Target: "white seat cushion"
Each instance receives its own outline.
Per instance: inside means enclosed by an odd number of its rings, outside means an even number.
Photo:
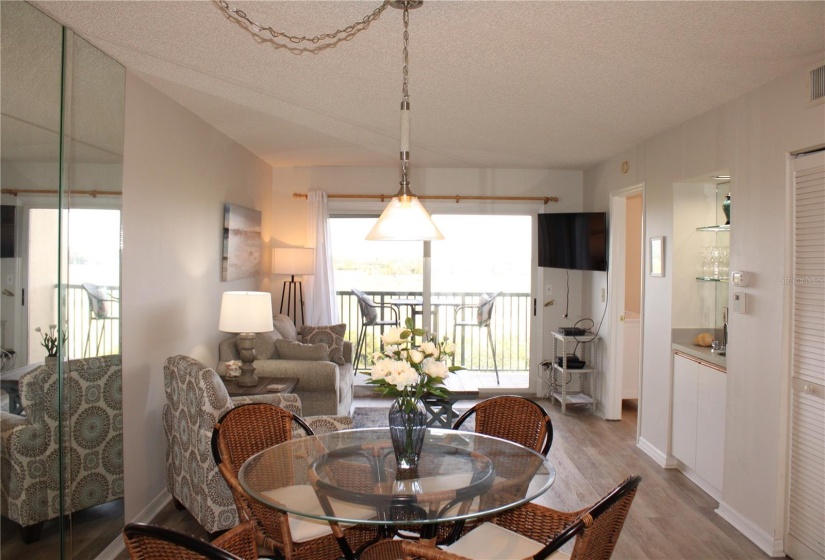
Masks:
[[[323,509],[314,490],[311,485],[293,485],[262,492],[265,496],[290,508],[312,515],[323,515]],[[293,542],[299,543],[308,541],[332,533],[331,527],[327,521],[294,515],[289,515],[289,524]],[[376,516],[375,509],[337,500],[331,498],[330,503],[337,517],[352,519],[369,519]],[[346,523],[341,525],[347,527]]]
[[[475,560],[518,560],[532,557],[542,549],[544,545],[495,524],[487,522],[474,529],[445,549],[451,553]],[[570,556],[560,551],[556,551],[549,558],[553,560],[568,560]]]

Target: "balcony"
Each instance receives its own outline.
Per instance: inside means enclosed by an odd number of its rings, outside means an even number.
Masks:
[[[470,370],[461,374],[465,387],[496,387],[492,353],[488,348],[486,329],[471,327],[455,329],[455,310],[458,305],[473,304],[477,302],[481,293],[465,292],[433,292],[431,299],[434,303],[432,319],[433,330],[441,337],[445,335],[455,342],[457,349],[454,363]],[[496,358],[502,387],[526,388],[528,384],[531,298],[529,293],[505,293],[496,298],[490,323],[496,351]],[[356,297],[350,291],[338,291],[337,296],[341,320],[347,324],[346,338],[355,346],[361,323],[361,317]],[[380,349],[380,327],[367,328],[365,348],[356,369],[361,371],[369,369],[369,356]],[[392,305],[391,300],[423,298],[422,292],[384,291],[371,291],[366,294],[378,304]],[[402,326],[407,317],[413,316],[417,328],[422,328],[421,305],[396,305]],[[465,320],[474,319],[476,313],[474,309],[466,311]],[[391,319],[390,312],[383,308],[381,318]],[[437,302],[451,302],[441,306]]]

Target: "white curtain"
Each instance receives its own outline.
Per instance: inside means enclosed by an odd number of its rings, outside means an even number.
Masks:
[[[305,279],[307,286],[308,300],[306,304],[306,324],[315,326],[324,325],[331,325],[339,323],[339,314],[336,299],[332,261],[332,251],[327,198],[327,193],[320,191],[309,191],[308,199],[307,246],[315,248],[315,275]]]

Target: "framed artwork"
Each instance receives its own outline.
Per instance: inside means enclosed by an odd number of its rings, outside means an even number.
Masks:
[[[221,281],[230,281],[259,275],[261,258],[261,212],[256,210],[231,204],[224,204],[223,248]]]
[[[655,277],[664,277],[664,237],[652,237],[649,241],[650,245],[649,250],[649,262],[650,276]]]

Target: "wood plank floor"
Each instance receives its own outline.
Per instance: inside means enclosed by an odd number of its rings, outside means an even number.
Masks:
[[[639,474],[643,479],[614,554],[613,559],[689,560],[736,559],[747,560],[770,558],[755,545],[714,512],[718,504],[678,471],[662,469],[635,446],[636,430],[636,410],[633,401],[627,402],[621,422],[608,422],[582,412],[570,412],[563,416],[559,408],[542,399],[541,403],[550,413],[554,427],[554,439],[550,456],[557,470],[557,479],[553,486],[538,502],[556,509],[567,510],[579,509],[593,503],[628,475]],[[153,523],[173,528],[204,538],[206,534],[187,512],[178,512],[170,503],[155,519]],[[355,406],[389,406],[376,398],[356,399]],[[122,553],[117,560],[128,560],[128,554]],[[472,401],[460,401],[460,406],[471,405]]]

